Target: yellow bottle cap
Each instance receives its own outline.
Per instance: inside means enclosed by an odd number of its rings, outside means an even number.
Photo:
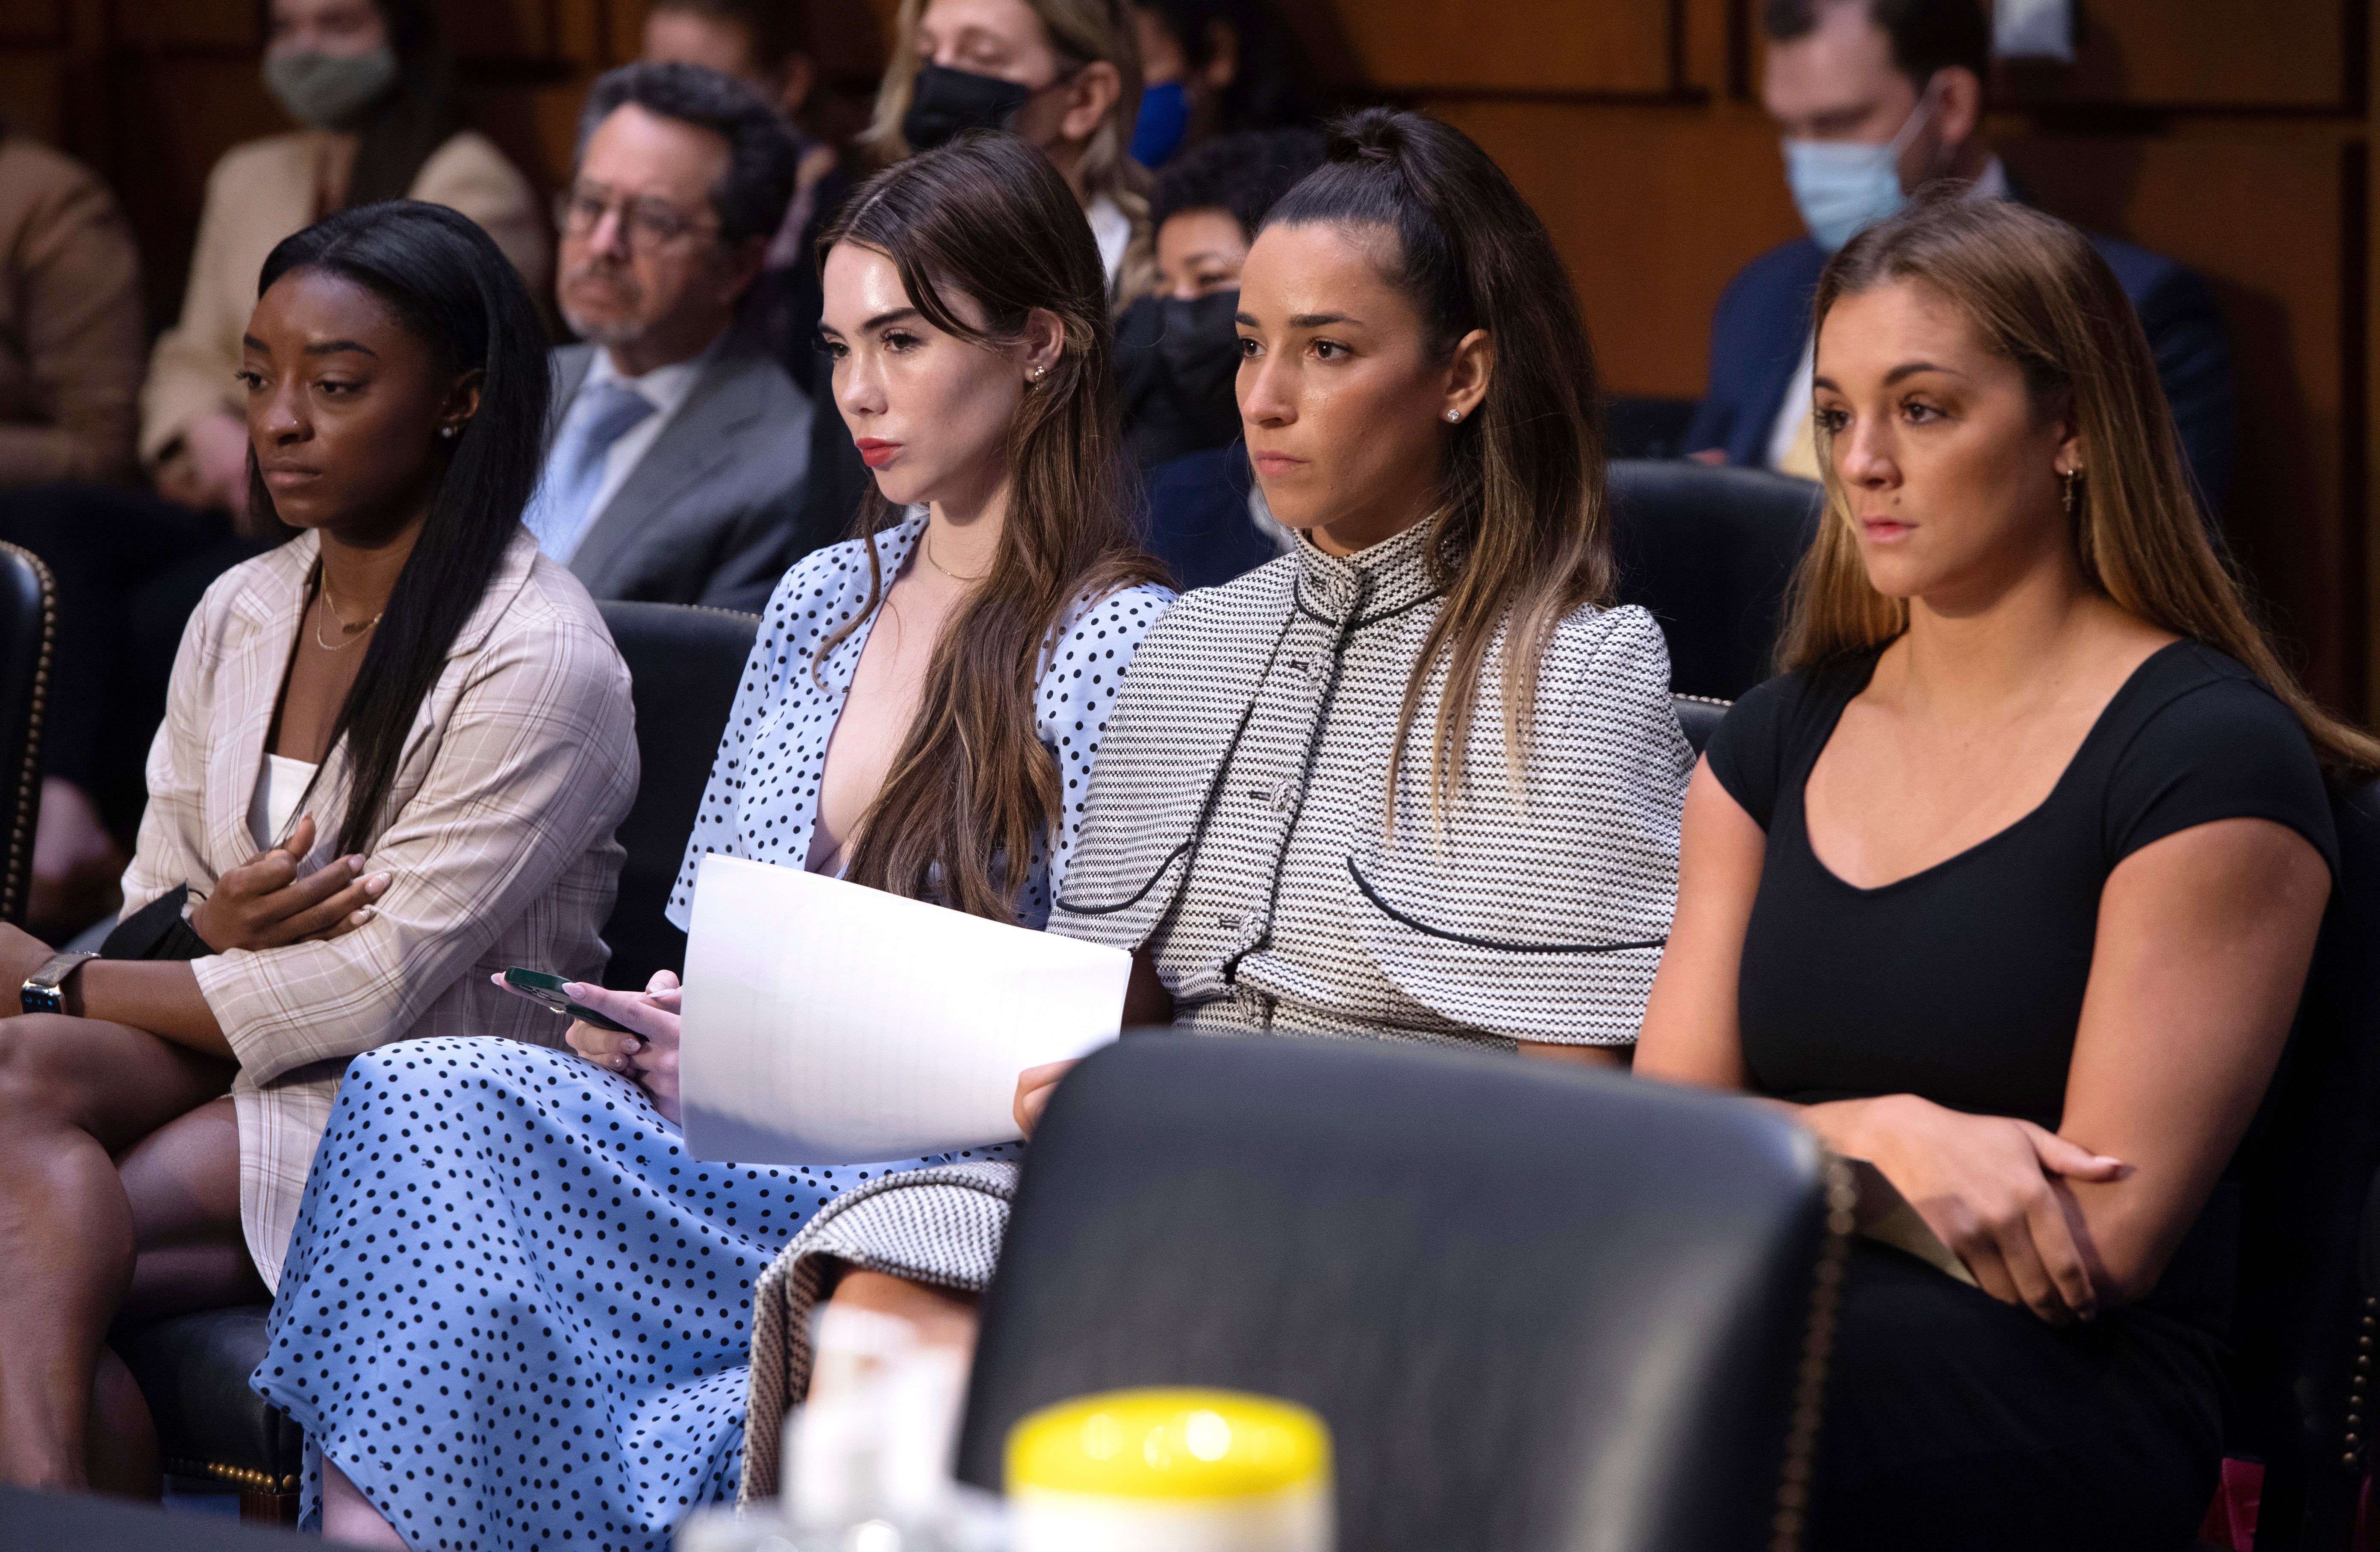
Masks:
[[[1142,1498],[1219,1498],[1265,1495],[1304,1484],[1328,1483],[1330,1466],[1330,1432],[1318,1414],[1300,1405],[1254,1394],[1217,1389],[1167,1388],[1120,1390],[1092,1395],[1041,1409],[1018,1421],[1008,1437],[1006,1458],[1007,1489]]]

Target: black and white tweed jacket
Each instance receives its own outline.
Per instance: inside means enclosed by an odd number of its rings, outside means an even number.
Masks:
[[[1404,694],[1440,600],[1418,527],[1351,558],[1332,558],[1301,539],[1295,551],[1229,585],[1187,595],[1146,638],[1109,719],[1079,836],[1050,930],[1151,953],[1185,1027],[1200,1030],[1609,1044],[1633,1041],[1675,903],[1681,804],[1694,761],[1669,701],[1666,645],[1644,610],[1582,608],[1561,622],[1546,653],[1516,782],[1506,753],[1500,649],[1488,660],[1457,794],[1435,812],[1428,794],[1428,745],[1446,673],[1441,665],[1418,703],[1390,804],[1390,770]]]

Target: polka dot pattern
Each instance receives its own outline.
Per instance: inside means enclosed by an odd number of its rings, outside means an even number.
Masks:
[[[875,618],[866,616],[870,577],[866,543],[875,543],[883,576],[896,576],[925,528],[924,507],[868,540],[851,540],[816,552],[792,568],[771,598],[704,794],[667,913],[674,924],[687,927],[699,858],[711,852],[798,867],[806,861],[828,746]],[[1038,929],[1050,915],[1052,873],[1060,877],[1083,806],[1104,722],[1138,640],[1173,601],[1171,590],[1146,585],[1075,600],[1057,624],[1044,656],[1036,705],[1038,733],[1060,764],[1064,806],[1056,857],[1037,846],[1030,880],[1019,896],[1018,924]],[[820,644],[856,618],[859,625],[821,656]]]
[[[303,1523],[319,1525],[319,1459],[332,1458],[418,1552],[569,1546],[666,1550],[672,1526],[693,1506],[731,1495],[739,1477],[753,1284],[794,1232],[833,1199],[896,1170],[1017,1158],[1014,1146],[860,1167],[761,1167],[697,1161],[638,1086],[569,1054],[492,1037],[407,1040],[359,1056],[348,1067],[304,1198],[272,1318],[269,1355],[251,1383],[304,1427],[310,1447]]]

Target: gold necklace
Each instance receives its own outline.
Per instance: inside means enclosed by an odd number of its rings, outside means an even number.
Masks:
[[[973,576],[964,576],[951,572],[941,564],[933,554],[930,528],[922,536],[921,546],[929,564],[936,570],[949,579],[969,584],[979,582],[989,576],[989,572]]]
[[[316,614],[314,635],[319,647],[327,651],[339,651],[354,645],[357,637],[372,629],[384,616],[386,608],[363,622],[349,624],[340,614],[330,594],[326,579],[319,587],[318,599],[323,609]],[[345,639],[334,645],[324,639],[321,629],[322,612],[327,612],[340,626]]]

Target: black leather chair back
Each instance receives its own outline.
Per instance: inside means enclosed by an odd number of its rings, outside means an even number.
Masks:
[[[1684,695],[1672,695],[1672,703],[1682,731],[1690,746],[1697,756],[1701,755],[1729,709],[1730,703],[1725,700]]]
[[[2240,1270],[2234,1317],[2234,1407],[2226,1450],[2262,1459],[2265,1471],[2254,1544],[2259,1552],[2344,1549],[2350,1545],[2375,1412],[2374,1364],[2380,1289],[2367,1282],[2359,1263],[2366,1206],[2380,1162],[2380,782],[2334,797],[2342,869],[2286,1057],[2254,1137],[2240,1158],[2242,1201]]]
[[[1316,1408],[1334,1432],[1341,1546],[1380,1552],[1609,1546],[1658,1552],[1777,1546],[1779,1481],[1806,1470],[1832,1298],[1814,1296],[1822,1262],[1839,1257],[1850,1211],[1807,1134],[1751,1104],[1546,1062],[1361,1042],[1207,1039],[1133,1034],[1072,1073],[1038,1128],[984,1317],[959,1450],[962,1478],[996,1487],[1008,1428],[1029,1410],[1086,1392],[1138,1385],[1214,1385],[1285,1397]]]
[[[1673,691],[1732,701],[1770,674],[1790,577],[1816,531],[1821,496],[1818,486],[1759,470],[1710,467],[1690,461],[1615,460],[1609,467],[1609,491],[1621,600],[1646,607],[1660,623],[1669,640]]]
[[[602,933],[613,952],[604,981],[614,988],[641,988],[656,970],[682,971],[686,938],[663,915],[759,623],[755,615],[709,608],[613,600],[598,605],[630,673],[641,774],[638,797],[616,833],[626,853],[614,907]]]
[[[30,552],[13,544],[0,543],[0,826],[5,826],[5,856],[0,858],[0,921],[21,926],[25,920],[31,855],[42,776],[41,745],[55,630],[55,588],[48,567]]]

